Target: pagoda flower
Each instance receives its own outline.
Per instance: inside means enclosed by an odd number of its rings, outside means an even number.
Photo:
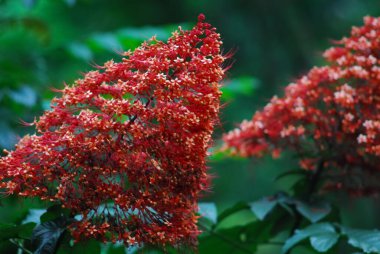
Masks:
[[[125,52],[120,62],[109,61],[62,90],[61,97],[52,99],[51,108],[35,121],[36,134],[26,136],[19,141],[14,151],[6,151],[7,155],[0,159],[0,188],[5,194],[39,198],[56,203],[70,210],[74,218],[81,218],[68,225],[75,240],[92,238],[104,241],[122,241],[128,246],[146,244],[179,246],[184,244],[196,247],[199,231],[197,227],[197,201],[201,191],[207,188],[209,181],[205,159],[211,140],[214,124],[218,122],[220,91],[220,83],[224,75],[223,63],[225,59],[221,54],[221,39],[215,28],[204,22],[205,17],[201,14],[195,27],[189,31],[181,30],[175,31],[166,43],[153,38],[131,52]]]
[[[327,61],[325,66],[312,68],[308,73],[286,87],[284,96],[272,98],[270,102],[260,111],[254,113],[252,119],[243,121],[238,128],[224,135],[225,148],[234,154],[238,154],[242,156],[260,156],[266,153],[271,153],[277,156],[284,150],[291,150],[298,154],[300,166],[306,170],[321,170],[328,180],[324,182],[324,187],[328,189],[341,189],[353,195],[377,195],[380,191],[380,68],[380,18],[364,17],[364,26],[352,28],[351,35],[338,41],[335,46],[325,51],[324,56]]]

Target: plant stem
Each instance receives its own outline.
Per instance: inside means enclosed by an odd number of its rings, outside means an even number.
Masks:
[[[310,176],[310,182],[308,190],[305,194],[305,200],[309,202],[311,201],[312,196],[316,190],[323,170],[324,160],[320,160],[318,163],[316,171]],[[295,221],[290,233],[290,236],[294,235],[295,231],[300,227],[302,220],[302,215],[298,212],[296,210],[295,217]],[[291,249],[290,249],[284,254],[289,254]]]
[[[21,244],[16,240],[14,239],[9,239],[10,242],[15,245],[20,249],[18,250],[22,249],[21,250],[28,254],[33,254],[32,252],[27,249]]]
[[[308,200],[309,202],[311,198],[316,189],[320,179],[321,173],[322,175],[324,160],[320,160],[318,164],[317,168],[315,172],[311,177],[310,182],[309,189],[306,195],[307,202]]]

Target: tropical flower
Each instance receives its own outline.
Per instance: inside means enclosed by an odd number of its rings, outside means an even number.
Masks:
[[[220,82],[225,72],[221,66],[225,59],[221,54],[221,37],[210,24],[204,22],[204,15],[200,15],[197,25],[191,30],[185,31],[180,28],[165,43],[154,38],[144,43],[133,52],[125,52],[121,62],[108,61],[97,70],[88,72],[71,86],[67,86],[61,91],[62,97],[52,99],[51,109],[34,122],[36,134],[22,138],[15,149],[0,159],[0,187],[5,193],[38,198],[58,203],[82,218],[70,226],[73,237],[77,240],[84,238],[94,238],[106,241],[123,241],[127,245],[146,243],[164,245],[196,244],[197,228],[197,197],[209,185],[205,159],[214,125],[218,120],[220,89]]]
[[[279,151],[290,149],[296,152],[300,157],[300,166],[308,170],[315,170],[319,163],[329,177],[325,187],[343,189],[355,195],[366,195],[377,194],[380,190],[379,184],[380,160],[380,25],[380,18],[364,17],[364,26],[352,28],[351,36],[336,42],[337,46],[329,49],[323,54],[327,61],[327,66],[312,68],[308,73],[286,87],[284,96],[280,98],[274,97],[262,110],[255,113],[251,120],[242,122],[239,127],[224,136],[225,148],[243,156],[259,156],[271,151],[278,156]]]

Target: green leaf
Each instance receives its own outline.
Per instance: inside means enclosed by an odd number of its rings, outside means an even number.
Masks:
[[[33,231],[32,238],[32,242],[37,245],[37,249],[35,250],[34,254],[48,254],[56,252],[56,246],[58,241],[66,229],[71,220],[65,217],[61,217],[53,221],[49,221],[41,224],[36,227]]]
[[[221,152],[220,147],[214,147],[216,148],[211,148],[209,149],[210,155],[208,158],[212,161],[220,161],[226,158],[228,158],[229,154],[229,151],[222,151]]]
[[[132,39],[140,41],[145,41],[149,39],[153,36],[156,36],[157,39],[162,40],[166,40],[171,34],[170,30],[168,30],[162,27],[154,27],[146,26],[148,27],[134,28],[132,27],[128,28],[124,28],[118,31],[117,30],[117,35],[122,38],[127,39]]]
[[[100,253],[101,249],[100,243],[95,240],[91,239],[93,240],[89,240],[82,242],[76,243],[71,247],[67,253],[74,254],[87,254]]]
[[[42,109],[45,110],[50,110],[52,109],[51,104],[51,100],[49,99],[43,99],[42,102]]]
[[[125,254],[126,252],[125,247],[123,246],[110,246],[106,253],[109,254]]]
[[[217,219],[218,223],[219,223],[228,217],[234,214],[243,210],[249,209],[249,205],[244,202],[240,202],[225,210],[221,213],[219,214]]]
[[[275,194],[275,198],[277,199],[278,203],[283,204],[294,204],[295,200],[292,196],[291,198],[286,192],[279,191],[281,192],[279,192]]]
[[[252,95],[255,90],[259,87],[259,82],[256,78],[249,76],[243,76],[238,78],[237,78],[226,81],[225,85],[221,88],[222,92],[222,99],[224,100],[228,100],[236,96],[237,95],[244,95],[248,96]]]
[[[35,3],[36,5],[36,0],[24,0],[23,2],[25,7],[29,8],[29,9],[33,7],[34,7]]]
[[[252,251],[256,250],[258,243],[249,241],[247,240],[251,240],[250,237],[243,233],[246,229],[251,227],[254,228],[257,226],[252,223],[245,226],[238,226],[220,230],[214,231],[206,235],[199,238],[199,253],[210,253],[227,254],[231,253],[231,248],[234,246],[240,246],[240,248],[234,248],[234,254],[239,254],[248,253],[244,250],[248,249]],[[262,232],[258,230],[254,230],[258,235]]]
[[[41,223],[42,223],[54,220],[59,218],[60,217],[69,215],[69,211],[68,209],[64,209],[60,206],[62,205],[52,205],[54,206],[50,206],[46,211],[46,212],[41,215],[40,218]]]
[[[81,59],[85,61],[89,61],[93,59],[93,54],[91,50],[85,45],[81,43],[73,42],[75,43],[71,43],[68,47],[68,52],[74,56],[75,57]]]
[[[17,227],[19,227],[18,238],[25,239],[31,239],[33,231],[36,225],[35,223],[26,223],[21,225]]]
[[[30,17],[26,17],[24,18],[23,18],[19,21],[16,24],[19,22],[27,29],[35,33],[40,41],[43,43],[47,44],[50,40],[50,36],[51,36],[48,25],[43,21],[42,20]]]
[[[199,210],[199,214],[204,217],[208,219],[214,223],[218,222],[217,221],[217,208],[215,204],[216,203],[209,203],[203,202],[198,204]]]
[[[77,0],[64,0],[64,3],[65,1],[67,5],[71,7],[71,6],[75,5],[76,1]]]
[[[262,221],[258,220],[242,225],[224,228],[205,230],[205,234],[202,234],[199,238],[199,251],[200,253],[237,254],[256,253],[255,251],[260,244],[266,244],[274,235],[273,229],[277,226],[279,222],[283,217],[284,212],[278,209],[278,213],[273,213],[270,220]]]
[[[2,241],[7,240],[11,238],[15,238],[28,239],[31,235],[31,233],[36,224],[34,223],[28,223],[20,225],[0,224],[0,241]]]
[[[22,86],[16,90],[12,90],[8,91],[8,96],[15,102],[23,105],[29,107],[31,107],[35,105],[37,101],[37,95],[35,91],[30,87],[26,85]]]
[[[0,130],[1,128],[0,135],[0,147],[8,149],[11,149],[13,146],[17,141],[17,137],[15,132],[9,127],[7,123],[4,123],[0,122]]]
[[[339,236],[337,233],[325,233],[327,234],[312,236],[310,238],[310,242],[313,248],[318,251],[320,252],[324,252],[328,251],[331,247],[337,243]]]
[[[93,51],[106,50],[113,52],[122,50],[122,46],[114,34],[110,33],[98,33],[100,34],[95,34],[89,41],[87,44]]]
[[[276,176],[274,180],[277,181],[283,178],[288,176],[292,176],[296,175],[303,176],[307,175],[308,173],[307,171],[300,169],[297,169],[293,170],[287,171],[283,173]]]
[[[291,206],[290,207],[287,203],[281,202],[279,202],[279,205],[289,214],[293,217],[295,216],[295,214]]]
[[[58,249],[56,253],[57,254],[68,254],[66,253],[75,254],[108,254],[127,253],[125,252],[113,252],[109,251],[112,247],[117,245],[115,244],[110,243],[102,244],[100,242],[93,239],[84,241],[82,241],[75,243],[74,242],[68,232],[65,232],[60,240],[59,248]],[[124,245],[120,244],[116,244],[120,247],[123,246],[123,251],[124,249]],[[103,244],[103,249],[102,247]]]
[[[305,178],[302,178],[302,177],[296,181],[291,187],[292,192],[293,190],[294,195],[298,195],[303,193],[307,193],[307,192],[309,188],[308,181],[305,181]]]
[[[317,222],[326,216],[331,212],[331,206],[327,203],[323,202],[308,204],[304,202],[298,201],[296,201],[296,207],[297,211],[310,221],[313,223]]]
[[[367,230],[353,229],[345,227],[342,227],[342,233],[348,236],[348,243],[353,246],[361,249],[363,252],[368,253],[380,253],[380,231],[376,230]]]
[[[257,217],[258,219],[263,220],[268,213],[275,207],[278,201],[275,197],[265,197],[260,200],[252,203],[251,202],[250,207],[252,211]]]
[[[313,224],[301,230],[296,230],[295,234],[286,240],[281,253],[286,253],[297,244],[302,241],[310,237],[314,236],[318,236],[332,234],[336,234],[337,236],[335,228],[329,223],[319,223],[317,224]]]

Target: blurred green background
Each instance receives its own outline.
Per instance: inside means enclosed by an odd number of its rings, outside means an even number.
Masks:
[[[64,0],[0,0],[0,148],[12,149],[20,136],[34,131],[22,125],[21,121],[31,122],[49,107],[49,102],[55,95],[49,88],[63,88],[64,82],[71,83],[85,72],[93,69],[95,64],[100,64],[109,59],[120,60],[118,52],[134,48],[155,34],[160,39],[165,40],[178,25],[189,28],[196,22],[199,13],[204,13],[211,24],[215,26],[222,35],[224,52],[234,51],[233,65],[224,83],[223,107],[221,117],[222,124],[215,133],[215,145],[219,146],[221,134],[233,128],[242,120],[251,117],[253,112],[264,105],[275,94],[281,94],[284,86],[307,71],[311,66],[324,64],[321,54],[334,40],[348,34],[352,25],[361,25],[363,15],[379,16],[380,12],[380,2],[366,0],[199,0]],[[211,191],[202,195],[205,202],[215,202],[221,210],[239,201],[251,201],[285,188],[292,180],[273,182],[276,175],[295,166],[288,155],[276,161],[266,158],[258,160],[210,158],[211,173],[214,177]],[[365,227],[380,226],[374,200],[351,200],[340,205],[347,207],[350,224]],[[0,221],[20,220],[21,216],[6,208],[1,208]],[[22,210],[25,214],[29,205],[25,204]],[[354,216],[359,210],[361,216]]]

